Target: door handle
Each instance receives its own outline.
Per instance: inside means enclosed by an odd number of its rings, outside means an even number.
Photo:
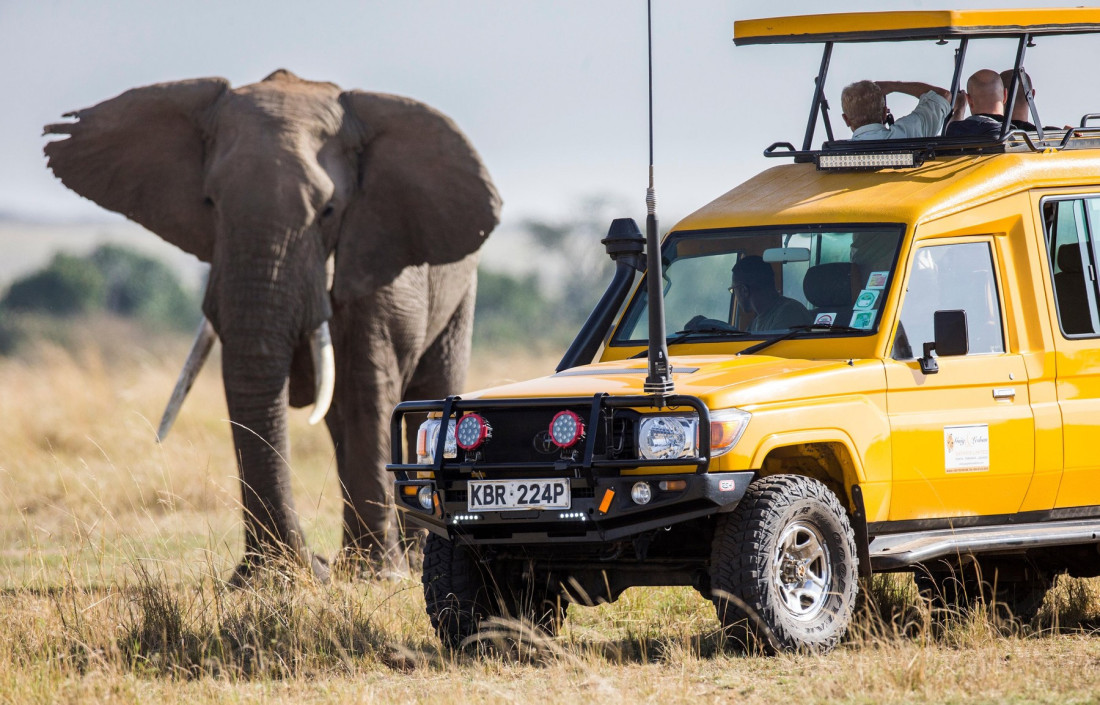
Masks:
[[[992,393],[995,400],[1003,400],[1012,401],[1014,398],[1016,393],[1014,388],[994,388]]]

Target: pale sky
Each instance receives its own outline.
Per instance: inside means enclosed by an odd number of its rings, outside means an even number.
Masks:
[[[226,76],[235,86],[253,82],[282,66],[308,79],[335,81],[340,86],[404,94],[426,102],[452,116],[480,151],[504,199],[504,228],[530,216],[557,217],[567,214],[584,197],[601,193],[625,200],[630,216],[643,217],[648,157],[646,102],[646,21],[644,0],[426,0],[378,1],[196,0],[154,3],[146,0],[0,0],[0,96],[0,211],[33,218],[108,219],[107,213],[64,188],[45,168],[40,128],[69,110],[89,106],[138,85],[204,76]],[[734,19],[818,12],[824,4],[807,0],[760,2],[654,0],[654,99],[658,208],[665,226],[778,161],[762,158],[761,151],[773,141],[801,142],[820,54],[819,45],[734,47],[731,35]],[[1084,112],[1100,112],[1100,36],[1041,39],[1025,62],[1037,86],[1040,114],[1046,124],[1076,123]],[[838,139],[849,134],[840,119],[839,89],[858,78],[920,80],[944,86],[950,83],[953,46],[918,43],[838,46],[827,85]],[[949,8],[949,3],[917,0],[841,0],[828,3],[829,12]],[[988,53],[972,43],[967,68],[1010,68],[1015,46],[1002,41]],[[1057,6],[1065,3],[955,0],[959,8]],[[897,97],[889,100],[896,116],[906,113],[911,104]]]

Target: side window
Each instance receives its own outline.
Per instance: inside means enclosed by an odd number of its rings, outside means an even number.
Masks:
[[[897,334],[892,355],[895,359],[912,359],[922,352],[924,343],[934,341],[934,312],[941,310],[962,310],[966,312],[969,354],[1004,353],[1003,329],[991,249],[989,243],[972,243],[924,246],[917,250],[907,286]]]
[[[1065,336],[1091,336],[1100,332],[1100,319],[1098,315],[1094,245],[1090,224],[1100,224],[1100,198],[1082,199],[1044,200],[1042,207],[1057,310],[1061,329]]]

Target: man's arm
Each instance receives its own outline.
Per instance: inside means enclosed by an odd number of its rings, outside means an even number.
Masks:
[[[955,104],[953,107],[951,120],[952,122],[961,120],[965,118],[967,106],[967,95],[965,91],[960,90],[956,98]]]
[[[929,91],[935,92],[946,100],[951,101],[950,92],[942,88],[921,82],[883,81],[875,81],[884,95],[895,92],[905,93],[915,98],[919,98]]]

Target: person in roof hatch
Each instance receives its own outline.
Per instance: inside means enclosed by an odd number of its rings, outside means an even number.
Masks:
[[[852,83],[844,88],[841,95],[842,117],[852,131],[852,140],[906,139],[935,136],[939,134],[946,117],[951,110],[948,90],[920,82],[876,81],[865,80]],[[896,92],[903,93],[918,99],[918,104],[911,113],[893,122],[891,126],[886,125],[889,113],[885,98],[887,94]],[[961,101],[955,113],[961,115]]]
[[[956,120],[949,124],[945,134],[949,137],[982,137],[997,138],[1000,134],[1004,122],[1006,93],[1000,74],[990,69],[982,69],[973,74],[967,81],[965,96],[971,112],[970,116],[963,120]]]
[[[1034,85],[1026,71],[1023,71],[1029,90],[1025,91],[1022,83],[1018,88],[1016,98],[1011,114],[1012,125],[1014,129],[1020,129],[1028,131],[1036,131],[1036,126],[1030,120],[1030,110],[1028,102],[1029,97],[1034,98],[1035,92]],[[1000,73],[1007,100],[1007,95],[1014,77],[1014,69],[1008,69]]]

